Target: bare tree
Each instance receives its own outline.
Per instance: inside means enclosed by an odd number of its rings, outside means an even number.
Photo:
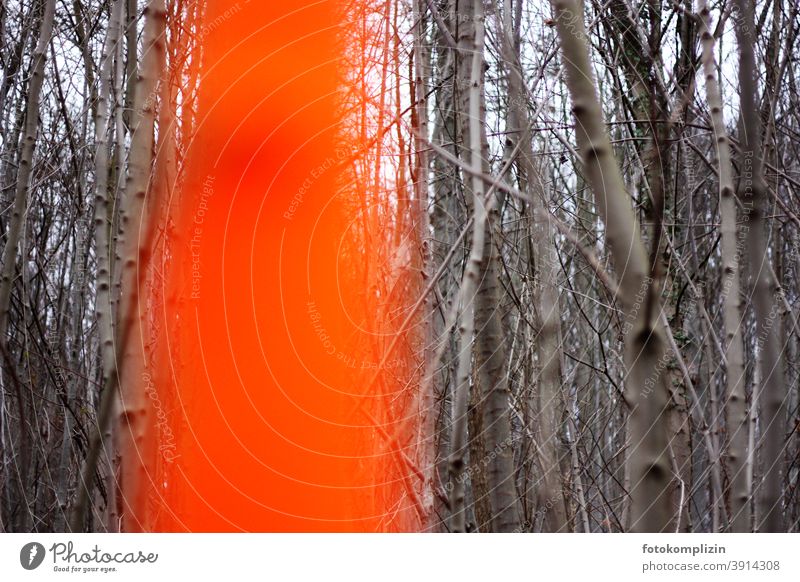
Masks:
[[[766,216],[768,212],[767,189],[763,174],[761,122],[758,107],[754,38],[756,33],[753,1],[737,0],[736,7],[738,12],[736,31],[739,48],[739,79],[741,104],[740,137],[741,159],[740,163],[739,194],[749,214],[749,227],[747,231],[750,273],[753,280],[752,293],[757,332],[757,351],[759,380],[763,389],[758,392],[762,397],[764,460],[763,486],[756,489],[760,496],[760,510],[756,520],[757,529],[772,532],[782,531],[782,473],[781,468],[785,437],[785,393],[780,324],[775,297],[781,291],[771,269],[768,249]]]
[[[721,223],[721,233],[724,305],[725,348],[727,387],[727,416],[731,429],[728,448],[728,458],[732,484],[731,501],[732,530],[742,532],[750,531],[749,491],[745,463],[747,456],[747,413],[746,408],[744,354],[742,335],[743,318],[739,271],[739,251],[736,202],[729,141],[723,113],[723,101],[717,77],[718,72],[714,55],[715,40],[710,28],[710,13],[707,3],[701,1],[699,19],[703,49],[703,68],[706,84],[706,91],[715,138],[719,176],[719,187]]]
[[[356,0],[349,3],[331,66],[337,68],[336,125],[319,133],[336,146],[323,178],[345,217],[336,267],[353,298],[352,330],[341,330],[337,373],[365,394],[345,392],[359,436],[357,460],[326,458],[370,485],[352,490],[353,509],[375,517],[347,526],[380,531],[530,532],[797,531],[800,526],[800,317],[799,141],[798,52],[800,5],[780,0],[738,0],[729,4],[616,0]],[[2,531],[156,531],[177,529],[194,507],[172,506],[198,452],[184,413],[204,404],[190,397],[203,351],[188,335],[192,266],[182,258],[193,236],[184,207],[204,187],[196,175],[211,117],[216,75],[246,64],[210,61],[232,28],[268,12],[251,2],[222,15],[215,3],[154,0],[3,0],[0,11],[0,227],[5,236],[0,278],[0,525]],[[287,85],[272,93],[244,71],[230,91],[250,91],[265,103],[286,97]],[[256,111],[228,111],[269,148]],[[293,168],[305,162],[303,147],[289,153],[276,146],[269,158]],[[177,467],[160,454],[173,440],[190,449]],[[292,94],[299,107],[285,129],[320,104]],[[291,70],[294,42],[275,55]],[[263,28],[273,32],[302,13]],[[315,80],[316,70],[291,72]],[[724,74],[737,62],[738,78]]]
[[[626,334],[625,342],[626,382],[625,397],[631,411],[630,456],[633,506],[630,524],[634,531],[665,531],[669,521],[668,499],[666,494],[670,473],[666,458],[667,434],[664,415],[668,396],[661,367],[665,352],[663,333],[657,321],[659,291],[652,282],[646,254],[616,161],[605,129],[590,66],[583,18],[577,2],[560,0],[554,2],[565,67],[577,125],[576,131],[588,181],[595,192],[596,202],[608,229],[606,237],[620,275],[620,297],[626,318],[631,325]],[[636,297],[644,297],[644,306]]]

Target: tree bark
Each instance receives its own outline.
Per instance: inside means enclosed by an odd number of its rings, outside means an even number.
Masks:
[[[710,13],[706,0],[701,0],[699,18],[702,46],[702,58],[707,97],[715,139],[719,171],[719,204],[721,221],[722,284],[726,368],[726,407],[728,427],[728,455],[730,482],[729,490],[725,492],[730,498],[732,532],[750,532],[749,494],[747,484],[745,465],[747,450],[747,412],[746,407],[744,354],[742,333],[743,313],[741,298],[736,201],[734,197],[734,182],[729,140],[725,124],[721,91],[717,79],[718,72],[714,52],[715,40],[710,30]]]
[[[461,312],[459,331],[460,341],[455,391],[453,401],[451,451],[449,460],[451,521],[450,528],[452,532],[466,532],[465,476],[467,445],[468,405],[470,392],[472,361],[472,344],[475,331],[475,304],[482,267],[487,216],[484,198],[484,180],[475,174],[471,179],[471,197],[473,205],[473,224],[471,249],[461,286],[460,298]],[[459,14],[463,19],[459,27],[458,43],[460,55],[470,55],[469,89],[465,100],[461,95],[461,101],[466,103],[469,118],[468,129],[468,142],[463,144],[473,169],[479,170],[483,167],[481,135],[481,88],[484,34],[483,21],[477,19],[483,8],[481,0],[473,0],[468,10]]]
[[[27,501],[30,495],[26,490],[29,476],[32,470],[31,459],[33,451],[31,439],[38,435],[28,433],[28,423],[24,420],[27,414],[21,397],[16,370],[11,368],[17,364],[10,354],[7,334],[9,323],[12,291],[16,277],[16,264],[21,235],[24,225],[32,172],[34,154],[40,122],[39,115],[41,94],[45,70],[46,56],[53,30],[55,14],[55,0],[44,0],[31,6],[31,14],[35,13],[38,6],[43,6],[37,43],[32,56],[32,70],[28,88],[24,129],[22,134],[13,206],[3,256],[2,271],[0,275],[0,361],[8,367],[9,383],[14,383],[18,392],[21,462],[21,466],[17,471],[18,501],[22,506],[17,531],[27,531],[31,526],[31,510]],[[5,391],[5,378],[1,389]]]
[[[136,117],[130,151],[129,169],[126,184],[126,199],[123,204],[119,243],[124,245],[122,269],[122,292],[117,309],[117,325],[115,331],[115,347],[118,371],[105,380],[99,408],[97,425],[92,434],[82,474],[82,481],[71,522],[74,531],[82,531],[92,479],[98,461],[102,437],[111,422],[117,390],[121,389],[121,408],[118,428],[123,459],[122,491],[128,505],[123,525],[125,532],[141,531],[147,524],[143,482],[147,470],[136,450],[145,446],[145,431],[148,424],[147,397],[141,389],[142,381],[135,375],[141,372],[141,355],[131,362],[129,344],[134,337],[139,324],[141,288],[150,258],[150,247],[152,240],[152,221],[145,211],[145,200],[149,184],[153,155],[156,86],[164,65],[166,12],[164,0],[151,0],[145,12],[145,48],[141,70],[136,89]]]
[[[572,0],[553,0],[564,65],[576,123],[576,133],[587,179],[594,192],[597,206],[606,225],[606,240],[620,276],[620,298],[627,325],[624,331],[626,381],[624,395],[630,411],[631,528],[638,532],[661,532],[668,528],[670,521],[670,472],[667,460],[667,436],[666,417],[668,392],[664,382],[665,348],[662,329],[653,315],[659,313],[658,291],[652,283],[647,255],[604,124],[590,64],[586,34],[579,2]],[[645,298],[646,305],[641,305],[641,298]]]
[[[737,0],[736,34],[739,47],[739,80],[741,113],[740,132],[741,163],[738,190],[749,216],[749,227],[744,227],[747,236],[750,273],[757,334],[757,362],[760,380],[761,414],[760,422],[764,453],[763,462],[763,480],[758,490],[760,511],[756,525],[758,531],[777,532],[783,531],[782,504],[783,476],[782,472],[785,435],[785,402],[786,392],[781,343],[781,324],[779,309],[775,299],[780,290],[771,270],[768,245],[767,218],[769,206],[763,168],[761,123],[758,106],[757,73],[754,48],[755,34],[754,6],[751,0]]]
[[[39,125],[39,111],[46,59],[46,55],[53,29],[55,9],[55,0],[43,0],[44,10],[40,24],[38,41],[32,57],[32,72],[28,89],[24,132],[22,138],[13,209],[3,255],[3,269],[0,278],[0,341],[7,343],[6,333],[8,326],[11,292],[15,276],[17,252],[21,234],[28,197],[34,153]]]
[[[538,435],[542,466],[541,485],[537,494],[538,506],[548,508],[544,516],[547,530],[551,532],[567,531],[567,516],[560,471],[561,443],[561,422],[565,412],[561,372],[562,352],[561,348],[560,309],[557,285],[558,272],[554,258],[556,249],[540,171],[535,162],[530,131],[531,124],[519,52],[520,40],[517,26],[512,21],[512,0],[505,0],[503,13],[504,17],[502,40],[508,90],[508,107],[506,149],[511,150],[519,142],[519,154],[517,160],[520,190],[528,195],[532,212],[533,264],[536,271],[536,280],[533,286],[534,311],[538,312],[539,332],[535,342],[539,368],[538,383],[538,425],[533,432]]]

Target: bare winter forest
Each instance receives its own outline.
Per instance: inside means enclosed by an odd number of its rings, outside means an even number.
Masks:
[[[343,23],[337,33],[338,107],[337,185],[348,192],[353,224],[342,259],[360,282],[362,318],[388,334],[356,340],[350,347],[376,363],[357,378],[366,391],[387,390],[357,409],[375,425],[360,449],[388,451],[385,473],[397,484],[361,500],[384,517],[364,530],[470,532],[799,532],[800,522],[800,2],[782,0],[326,0]],[[175,386],[191,384],[196,352],[169,344],[192,324],[173,314],[198,291],[200,276],[174,258],[196,243],[180,229],[180,196],[211,191],[214,177],[192,183],[190,145],[198,129],[205,75],[214,73],[206,42],[246,14],[250,4],[212,0],[3,0],[0,9],[0,247],[0,532],[163,531],[167,493],[181,490],[180,454],[188,464],[188,421],[179,414]],[[317,338],[330,313],[316,303],[308,310]],[[287,222],[303,212],[303,197],[280,209]],[[310,0],[286,2],[299,12]],[[163,369],[182,358],[166,381]],[[332,172],[325,163],[309,175]]]

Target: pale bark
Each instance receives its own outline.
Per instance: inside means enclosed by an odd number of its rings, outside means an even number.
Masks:
[[[471,55],[470,85],[467,97],[469,122],[468,144],[464,144],[469,156],[469,163],[476,172],[471,179],[471,194],[473,205],[473,224],[471,249],[462,283],[458,363],[455,390],[453,400],[451,451],[449,461],[451,522],[450,527],[452,532],[466,532],[465,475],[467,444],[467,425],[472,363],[472,345],[475,328],[475,303],[484,256],[484,243],[486,231],[487,215],[484,199],[485,183],[479,175],[483,165],[481,131],[481,87],[484,33],[482,14],[483,6],[481,0],[475,0],[459,31],[459,49],[461,53]]]
[[[429,162],[427,139],[429,131],[428,108],[428,93],[430,73],[430,54],[425,45],[425,0],[414,0],[413,13],[416,24],[413,31],[414,87],[413,95],[416,101],[412,117],[414,159],[412,169],[414,201],[412,216],[414,220],[416,239],[420,248],[419,269],[419,291],[429,281],[432,274],[431,269],[432,243],[428,210],[429,202]],[[434,320],[436,316],[434,296],[426,293],[421,319],[418,344],[422,357],[422,380],[419,384],[427,389],[417,397],[417,409],[419,416],[419,437],[421,444],[419,463],[426,471],[426,480],[424,493],[426,522],[421,526],[426,529],[432,524],[435,510],[433,490],[436,486],[435,471],[435,452],[432,439],[436,429],[436,403],[435,384],[436,366],[434,362]]]
[[[103,381],[116,373],[116,368],[112,322],[111,281],[111,236],[112,224],[109,220],[109,200],[110,196],[108,178],[110,170],[109,163],[110,105],[113,74],[113,59],[116,43],[120,41],[122,0],[116,0],[113,4],[101,61],[100,84],[95,122],[95,244],[97,261],[96,282],[97,288],[96,311],[100,340],[100,347]]]
[[[126,25],[125,30],[127,57],[125,61],[125,87],[123,116],[124,122],[129,129],[133,129],[132,115],[133,115],[139,63],[138,58],[138,0],[126,0]]]
[[[734,182],[729,140],[725,124],[722,95],[717,78],[718,72],[714,52],[715,40],[710,30],[710,13],[706,0],[701,0],[699,18],[702,46],[702,58],[707,97],[715,139],[719,176],[719,203],[721,222],[722,283],[727,392],[726,397],[726,406],[728,429],[728,457],[730,480],[731,529],[736,532],[750,531],[750,517],[745,463],[747,451],[747,414],[745,397],[745,373],[742,328],[743,309],[741,300],[736,199],[734,195]]]
[[[2,271],[0,275],[0,361],[8,367],[8,381],[4,372],[0,389],[5,392],[5,383],[12,383],[16,386],[20,420],[20,443],[22,466],[17,469],[19,491],[17,495],[18,503],[25,505],[21,510],[19,520],[19,531],[27,531],[30,527],[31,512],[27,498],[29,493],[25,491],[29,474],[32,470],[30,466],[33,449],[25,418],[27,412],[24,407],[16,372],[13,368],[16,364],[9,352],[7,335],[10,315],[12,289],[16,278],[16,268],[18,249],[25,221],[39,122],[40,101],[45,70],[46,56],[54,26],[55,0],[44,0],[44,8],[40,23],[37,43],[32,56],[32,70],[28,88],[24,127],[21,139],[14,198],[3,255]],[[33,5],[31,14],[35,13],[37,5]]]
[[[737,0],[736,34],[739,47],[739,80],[741,115],[740,126],[741,162],[739,182],[739,194],[749,215],[749,227],[746,231],[753,301],[757,333],[757,364],[759,369],[761,406],[760,422],[763,447],[763,481],[755,494],[759,496],[759,515],[755,523],[758,531],[777,532],[783,531],[783,509],[782,504],[783,474],[782,470],[786,420],[785,405],[786,391],[781,342],[781,319],[775,298],[780,291],[770,267],[767,215],[769,211],[767,187],[764,177],[761,126],[758,104],[757,69],[754,46],[756,32],[754,17],[754,7],[751,0]]]
[[[478,269],[474,309],[476,381],[473,385],[479,396],[475,404],[481,416],[483,432],[479,435],[470,435],[470,439],[482,438],[486,454],[485,458],[470,460],[472,474],[479,478],[485,477],[491,511],[490,531],[500,532],[513,531],[519,528],[509,413],[509,391],[505,372],[506,350],[504,333],[499,311],[501,296],[498,248],[496,237],[499,223],[498,205],[493,194],[487,193],[485,177],[491,174],[488,158],[484,85],[484,43],[485,29],[483,3],[476,0],[471,16],[473,22],[459,22],[459,47],[463,46],[463,39],[475,38],[475,43],[471,51],[459,50],[463,62],[470,63],[468,84],[465,76],[468,69],[462,67],[462,87],[469,85],[468,90],[461,93],[461,133],[463,141],[469,140],[470,166],[479,173],[472,177],[472,201],[477,222],[478,213],[485,212],[485,224],[481,225],[484,230],[479,241],[483,246],[481,252],[471,255]],[[485,208],[479,210],[476,205],[488,203]],[[489,196],[484,202],[484,192]]]
[[[455,376],[456,342],[451,339],[450,330],[455,321],[457,279],[448,270],[437,284],[438,313],[433,322],[433,333],[438,347],[431,363],[431,371],[424,377],[430,384],[430,390],[436,399],[435,456],[446,461],[436,466],[438,480],[442,483],[448,483],[447,460],[451,454],[452,392],[453,380]],[[457,167],[436,155],[432,155],[431,165],[435,179],[431,181],[433,200],[433,211],[431,217],[433,240],[430,249],[433,261],[439,263],[454,250],[458,253],[455,260],[461,263],[463,250],[453,247],[456,235],[454,222],[460,224],[467,222],[464,213],[457,201],[461,188]],[[455,60],[454,44],[443,18],[449,17],[450,7],[445,11],[435,13],[442,25],[437,24],[434,34],[435,53],[432,53],[433,82],[439,86],[439,90],[431,97],[435,107],[432,140],[438,147],[456,155],[455,133],[456,129],[453,76]],[[448,515],[448,509],[442,499],[435,509],[441,515]],[[433,0],[425,0],[435,7]]]
[[[662,330],[652,314],[658,314],[658,293],[649,277],[649,262],[622,178],[603,124],[603,117],[590,65],[587,40],[580,3],[573,0],[553,0],[559,36],[576,123],[576,132],[587,179],[594,192],[597,206],[606,225],[606,240],[620,276],[620,298],[627,321],[631,326],[625,335],[625,364],[626,370],[625,395],[630,411],[630,451],[629,463],[631,474],[631,529],[640,532],[664,532],[670,523],[670,471],[667,459],[667,435],[666,416],[668,393],[664,381],[663,365],[665,350]],[[644,292],[648,306],[637,305],[637,299]]]
[[[152,478],[151,440],[146,437],[150,424],[148,399],[142,388],[141,374],[146,367],[142,318],[145,311],[143,291],[152,250],[152,223],[158,214],[148,212],[147,196],[153,162],[155,111],[158,83],[164,68],[165,56],[166,9],[164,0],[151,0],[145,12],[145,33],[143,58],[136,87],[135,108],[137,115],[133,128],[125,197],[121,204],[120,242],[123,246],[123,261],[121,270],[122,292],[118,308],[118,353],[125,369],[120,366],[120,389],[121,407],[118,419],[118,431],[122,461],[121,491],[128,507],[123,516],[123,527],[126,532],[147,531],[150,525],[146,502],[147,484]],[[162,103],[161,107],[170,107],[169,103]]]
[[[38,41],[32,59],[32,72],[28,89],[24,131],[22,137],[13,208],[10,220],[3,256],[2,274],[0,276],[0,341],[6,344],[11,292],[15,278],[17,253],[28,199],[34,154],[39,126],[39,111],[46,59],[46,55],[53,29],[55,9],[55,0],[44,0],[44,10],[40,24]]]
[[[537,271],[532,293],[540,327],[535,343],[539,363],[538,388],[538,427],[532,427],[538,436],[542,465],[541,485],[537,493],[539,507],[548,507],[545,516],[546,529],[552,532],[567,531],[567,518],[560,473],[561,441],[561,420],[565,413],[562,389],[561,362],[562,358],[560,320],[561,312],[557,286],[558,272],[554,258],[555,250],[552,226],[549,217],[541,175],[534,158],[530,129],[531,125],[519,56],[520,39],[512,20],[512,1],[505,0],[502,38],[509,106],[506,143],[507,151],[519,142],[519,154],[517,161],[520,189],[531,200],[533,252],[532,262]]]
[[[145,201],[149,183],[153,154],[156,88],[164,63],[166,14],[164,0],[151,0],[145,12],[145,47],[142,65],[136,88],[136,117],[130,151],[129,167],[120,228],[126,235],[119,240],[124,244],[122,269],[122,292],[117,309],[117,326],[115,330],[115,351],[117,359],[117,373],[112,375],[104,382],[96,429],[92,434],[88,455],[83,468],[82,481],[72,518],[72,530],[82,530],[92,477],[98,461],[102,435],[110,424],[118,387],[122,397],[119,432],[124,465],[121,489],[128,505],[123,524],[124,531],[140,531],[147,525],[144,497],[144,484],[147,469],[136,450],[145,446],[145,432],[148,422],[147,398],[141,389],[141,382],[135,373],[141,371],[142,363],[122,356],[130,353],[129,342],[142,339],[134,337],[139,321],[141,289],[150,256],[152,217],[145,212]],[[129,375],[132,368],[135,376]]]

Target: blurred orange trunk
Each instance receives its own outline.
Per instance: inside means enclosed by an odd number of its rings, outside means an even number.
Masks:
[[[339,2],[282,3],[210,0],[201,30],[202,64],[196,128],[187,150],[185,179],[169,197],[165,235],[172,241],[155,261],[165,276],[154,327],[160,330],[152,356],[154,428],[160,454],[149,502],[154,506],[153,528],[159,531],[380,531],[386,513],[409,505],[408,500],[388,509],[385,501],[401,498],[404,484],[387,476],[397,468],[397,443],[382,443],[359,403],[359,394],[368,388],[375,364],[356,346],[365,314],[362,263],[347,245],[355,215],[339,180],[343,151],[357,149],[359,144],[341,144],[338,114],[341,59]]]

